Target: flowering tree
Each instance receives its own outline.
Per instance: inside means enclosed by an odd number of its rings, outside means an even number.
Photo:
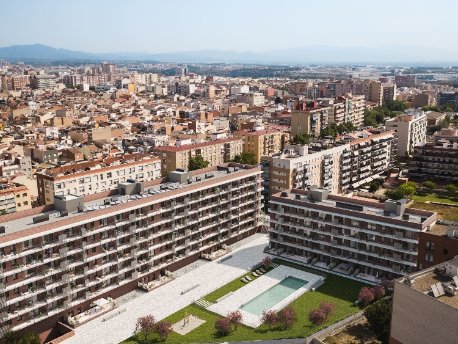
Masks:
[[[278,323],[282,324],[283,329],[287,329],[291,327],[294,323],[296,320],[296,314],[295,310],[291,307],[286,307],[278,312]]]
[[[243,317],[241,312],[239,311],[233,311],[227,315],[227,317],[230,321],[233,326],[234,324],[234,329],[237,330],[238,325],[242,323]]]
[[[218,335],[222,336],[226,336],[227,335],[231,332],[232,326],[231,320],[227,317],[219,319],[215,322],[215,328],[217,331]]]
[[[143,317],[139,317],[137,320],[135,332],[138,333],[143,333],[145,342],[150,334],[154,332],[156,321],[153,315],[147,315]]]
[[[327,302],[321,302],[320,307],[321,310],[325,312],[326,318],[331,315],[334,311],[335,309],[334,304]]]
[[[374,299],[374,295],[372,291],[368,288],[367,287],[363,287],[360,292],[358,296],[358,299],[363,306],[366,306],[371,303]]]
[[[271,330],[273,325],[277,324],[278,320],[278,315],[276,311],[272,310],[267,310],[269,311],[264,311],[261,318],[262,322],[269,326],[269,330]]]
[[[165,341],[167,338],[173,331],[171,322],[165,321],[164,320],[159,322],[158,322],[155,327],[155,331],[159,336],[162,341]]]
[[[268,256],[267,256],[263,259],[262,263],[264,267],[265,268],[267,269],[271,267],[272,263],[272,259]]]
[[[309,318],[311,322],[315,325],[319,325],[323,324],[326,320],[326,314],[324,310],[322,309],[313,309],[309,314]]]
[[[378,300],[384,297],[385,295],[385,288],[380,285],[379,285],[372,288],[371,289],[372,294],[373,293],[375,301],[376,300]]]

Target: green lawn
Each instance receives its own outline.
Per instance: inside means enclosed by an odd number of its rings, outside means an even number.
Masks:
[[[419,209],[435,212],[437,212],[440,219],[443,219],[451,221],[458,221],[458,212],[456,207],[449,206],[445,205],[441,205],[429,203],[417,202],[415,202],[409,207]]]
[[[284,331],[279,329],[269,330],[267,326],[262,325],[255,329],[244,326],[240,326],[228,336],[218,337],[214,328],[214,323],[221,316],[195,306],[191,305],[169,316],[166,320],[176,323],[184,318],[186,312],[207,321],[204,324],[184,336],[174,333],[167,339],[165,343],[195,343],[252,340],[264,340],[286,338],[306,337],[318,331],[359,311],[359,307],[353,306],[359,291],[364,284],[338,276],[328,274],[324,285],[314,292],[308,292],[290,304],[297,312],[297,321],[292,328]],[[335,306],[335,312],[322,326],[314,326],[308,319],[309,312],[313,309],[319,307],[321,301],[332,302]],[[235,280],[204,298],[208,300],[218,298],[226,293],[237,289],[244,285],[238,278],[240,285]],[[144,343],[136,335],[123,342],[126,344],[133,344]],[[313,273],[323,274],[294,264],[282,262],[287,265],[309,271]],[[157,337],[153,335],[146,343],[152,343],[157,341]]]
[[[427,202],[427,201],[431,202],[435,202],[451,204],[458,205],[458,199],[451,197],[447,197],[443,195],[438,195],[434,193],[422,194],[424,193],[420,193],[418,194],[413,196],[413,200],[417,202]]]

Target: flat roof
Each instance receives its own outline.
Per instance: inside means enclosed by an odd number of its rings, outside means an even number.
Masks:
[[[237,167],[229,173],[224,169],[218,169],[216,167],[210,170],[206,169],[201,170],[199,174],[192,175],[192,183],[183,184],[168,182],[159,183],[144,188],[143,194],[127,195],[115,195],[84,202],[84,208],[82,212],[77,212],[69,213],[68,216],[62,217],[59,211],[53,209],[27,216],[17,216],[13,219],[2,223],[5,228],[5,233],[0,235],[0,244],[26,236],[30,236],[40,232],[54,229],[56,227],[51,225],[61,221],[60,227],[67,227],[79,222],[89,222],[98,217],[106,217],[106,215],[112,213],[123,212],[132,207],[139,207],[146,203],[156,203],[168,198],[172,198],[181,194],[189,193],[196,191],[197,187],[207,187],[219,183],[223,183],[235,177],[237,178],[257,172],[261,173],[260,167],[243,168]],[[33,218],[41,215],[49,215],[49,220],[39,223],[34,223]],[[72,200],[73,195],[68,195]],[[0,216],[0,222],[2,222],[2,216]]]

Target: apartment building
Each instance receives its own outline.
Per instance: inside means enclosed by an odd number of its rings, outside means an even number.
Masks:
[[[237,165],[228,165],[192,172],[171,172],[167,183],[127,181],[118,185],[118,195],[90,200],[72,195],[56,197],[54,209],[43,212],[32,211],[26,216],[6,215],[0,218],[3,233],[0,236],[1,281],[0,286],[0,314],[1,328],[15,330],[24,329],[45,335],[59,322],[69,322],[76,326],[71,320],[90,309],[92,304],[102,299],[115,299],[141,286],[147,285],[196,260],[220,250],[226,250],[226,246],[254,234],[262,223],[261,208],[261,172],[258,167],[245,169]]]
[[[34,75],[30,80],[31,87],[34,89],[42,90],[46,90],[53,89],[56,87],[56,77],[53,75]]]
[[[345,141],[338,142],[333,146],[310,146],[292,145],[286,146],[282,153],[263,159],[263,168],[269,175],[265,182],[265,194],[274,194],[292,188],[305,188],[315,185],[326,189],[333,193],[340,193],[350,189],[355,189],[362,185],[380,177],[389,167],[392,159],[392,151],[394,144],[394,132],[384,132],[363,137],[358,135],[349,142]]]
[[[458,92],[450,92],[442,91],[437,93],[437,102],[438,106],[443,107],[451,106],[453,107],[457,105],[458,103]]]
[[[407,112],[385,121],[386,129],[396,131],[397,143],[397,155],[403,157],[412,153],[414,147],[425,143],[426,141],[427,115],[421,110],[412,109],[405,111]]]
[[[30,82],[30,76],[28,75],[13,75],[11,78],[11,89],[14,90],[20,90],[23,88],[28,86]]]
[[[81,196],[86,196],[108,191],[116,188],[118,184],[132,179],[142,182],[150,181],[161,177],[161,164],[159,159],[150,157],[143,154],[127,154],[121,157],[106,158],[100,161],[94,161],[82,163],[66,165],[36,173],[38,192],[38,202],[43,205],[48,204],[53,204],[55,195],[60,196],[70,195]]]
[[[17,212],[27,210],[32,208],[32,204],[31,197],[30,193],[27,187],[23,185],[11,184],[0,184],[0,215],[5,214]]]
[[[458,225],[449,225],[442,223],[434,225],[429,231],[420,233],[419,251],[418,256],[417,265],[419,270],[428,268],[438,264],[443,263],[458,256]]]
[[[386,83],[376,80],[364,80],[359,83],[359,85],[355,85],[355,90],[358,90],[356,94],[363,94],[366,100],[372,102],[376,103],[378,105],[385,105],[387,101],[392,101],[396,99],[396,84]]]
[[[364,111],[366,107],[365,102],[366,104],[365,97],[361,95],[362,96],[340,96],[336,98],[332,105],[332,111],[329,112],[328,119],[328,123],[333,123],[340,124],[350,122],[356,127],[361,127],[364,123]]]
[[[243,144],[243,152],[249,152],[254,153],[257,163],[260,163],[263,156],[270,156],[279,153],[284,148],[285,144],[289,142],[289,134],[277,129],[269,129],[267,130],[262,130],[240,131],[235,132],[234,135],[238,138],[242,140]]]
[[[406,208],[406,200],[397,201],[387,200],[384,204],[356,197],[329,195],[327,190],[312,187],[309,191],[294,189],[273,195],[270,203],[270,253],[278,255],[336,273],[374,282],[379,282],[382,277],[391,278],[407,274],[416,270],[419,238],[420,233],[436,223],[438,214],[421,210]]]
[[[458,288],[456,280],[458,273],[458,257],[449,261],[395,280],[394,287],[393,302],[389,344],[427,344],[431,343],[452,344],[456,343],[456,331],[458,327],[458,296],[456,292]]]
[[[327,107],[319,107],[315,101],[310,104],[301,104],[296,107],[296,110],[293,110],[291,114],[291,135],[293,136],[302,133],[304,133],[314,137],[318,137],[320,135],[321,129],[328,125],[328,117],[333,108]]]
[[[416,75],[396,75],[395,78],[395,83],[397,87],[414,87],[416,86],[416,82],[417,80]]]
[[[194,144],[188,144],[176,146],[162,146],[154,148],[154,152],[161,160],[162,175],[165,176],[170,172],[179,169],[186,171],[188,170],[189,162],[190,158],[198,156],[201,156],[204,160],[209,162],[209,167],[213,167],[225,163],[229,162],[234,159],[234,157],[242,152],[243,146],[242,140],[235,138],[228,138]]]
[[[409,177],[422,181],[429,180],[439,181],[443,183],[458,183],[458,142],[450,143],[447,141],[440,141],[436,143],[428,143],[414,147],[412,157],[408,164],[409,170]]]

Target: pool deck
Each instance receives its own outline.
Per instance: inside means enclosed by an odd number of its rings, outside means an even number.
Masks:
[[[111,344],[117,344],[128,338],[134,333],[137,317],[153,314],[156,320],[160,320],[174,313],[235,279],[252,268],[254,264],[258,264],[267,255],[262,251],[268,243],[268,238],[266,234],[256,234],[231,246],[233,250],[230,254],[231,258],[224,260],[224,256],[217,260],[205,264],[183,274],[165,285],[127,301],[120,307],[123,312],[105,321],[101,318],[95,319],[76,328],[75,335],[61,343],[68,344],[92,344],[96,343]],[[180,294],[188,288],[198,284],[199,286],[184,294]],[[105,315],[114,314],[120,310],[118,309]],[[225,262],[219,263],[220,259]]]
[[[319,284],[324,278],[324,277],[286,266],[280,265],[236,291],[229,296],[207,308],[208,310],[224,316],[233,311],[240,310],[243,316],[243,324],[255,328],[262,324],[261,316],[250,313],[240,308],[251,300],[269,289],[279,283],[284,279],[290,276],[298,278],[308,282],[306,285],[300,288],[269,309],[272,310],[278,310],[283,308],[306,292]]]

